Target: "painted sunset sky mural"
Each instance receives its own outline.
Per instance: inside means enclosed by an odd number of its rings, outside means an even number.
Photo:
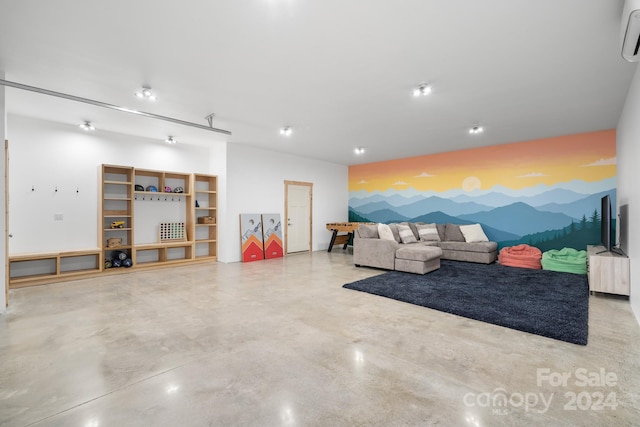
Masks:
[[[524,243],[539,247],[543,251],[565,247],[585,249],[587,244],[598,244],[600,239],[600,198],[606,194],[610,195],[614,212],[616,204],[616,153],[615,130],[604,131],[486,147],[359,165],[349,166],[349,220],[391,223],[407,221],[413,222],[470,224],[480,223],[490,240],[497,241],[501,247]]]

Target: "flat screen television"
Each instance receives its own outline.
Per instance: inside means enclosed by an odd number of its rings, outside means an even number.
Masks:
[[[607,252],[611,252],[613,245],[614,234],[612,228],[611,207],[611,203],[609,195],[606,195],[601,198],[601,243],[604,247]]]

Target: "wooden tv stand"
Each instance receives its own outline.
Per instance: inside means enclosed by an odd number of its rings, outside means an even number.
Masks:
[[[614,252],[606,252],[603,246],[588,245],[587,249],[588,255],[588,276],[590,292],[599,292],[629,296],[630,292],[630,266],[628,256]]]

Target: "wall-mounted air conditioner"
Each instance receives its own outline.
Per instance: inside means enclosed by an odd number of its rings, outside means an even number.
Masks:
[[[622,55],[624,59],[630,62],[640,62],[640,0],[626,0],[622,17],[622,26],[621,30],[622,34]]]

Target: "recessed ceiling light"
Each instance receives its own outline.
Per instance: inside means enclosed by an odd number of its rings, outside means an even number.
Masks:
[[[432,90],[431,86],[427,84],[421,84],[421,85],[414,89],[413,92],[413,96],[416,97],[422,96],[426,96],[430,94]]]
[[[286,126],[281,129],[280,130],[280,134],[281,134],[285,136],[290,136],[292,133],[292,129],[290,126]]]
[[[85,121],[85,122],[79,125],[79,127],[86,131],[91,131],[95,130],[95,127],[89,121]]]
[[[176,144],[177,142],[177,140],[172,136],[168,136],[165,140],[166,143],[172,144]]]
[[[153,93],[150,87],[141,87],[143,88],[139,91],[135,92],[135,96],[142,99],[147,99],[153,101],[157,100],[157,96]]]
[[[356,147],[354,150],[355,154],[359,155],[364,154],[365,150],[363,147]]]
[[[484,129],[483,128],[482,126],[473,126],[469,131],[470,134],[477,134],[482,133]]]

